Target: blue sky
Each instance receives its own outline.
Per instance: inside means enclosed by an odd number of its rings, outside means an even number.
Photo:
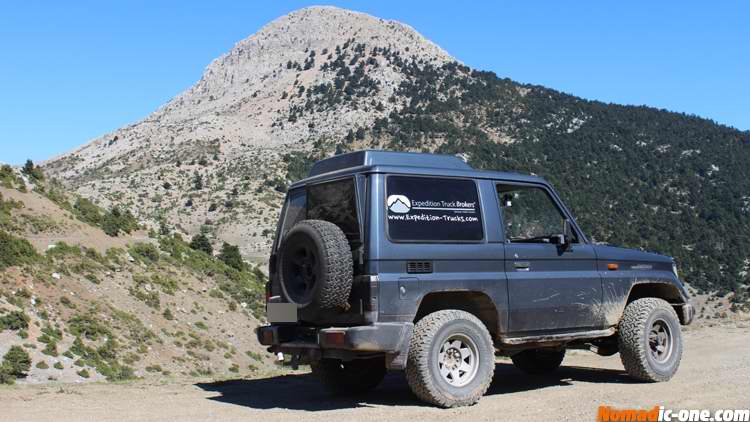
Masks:
[[[750,129],[750,2],[736,1],[533,2],[405,1],[343,1],[326,3],[301,1],[77,1],[38,1],[0,3],[0,161],[17,164],[28,158],[39,161],[71,149],[113,129],[137,121],[198,80],[205,66],[240,40],[252,34],[270,20],[306,5],[331,4],[407,23],[466,64],[523,82],[543,85],[586,98],[625,104],[642,104],[695,114],[744,130]]]

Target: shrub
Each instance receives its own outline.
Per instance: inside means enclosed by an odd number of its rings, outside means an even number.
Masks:
[[[70,309],[75,309],[78,307],[66,296],[62,296],[60,299],[60,303],[66,307]]]
[[[56,341],[52,340],[54,341],[49,341],[46,345],[46,346],[42,351],[43,354],[51,356],[56,357],[58,356],[57,345]]]
[[[10,199],[6,201],[3,198],[2,194],[0,192],[0,228],[4,228],[9,230],[13,230],[16,226],[11,214],[13,209],[23,208],[23,203]]]
[[[202,190],[204,186],[203,181],[202,175],[197,172],[195,172],[193,178],[193,190]]]
[[[83,378],[90,378],[90,375],[87,369],[86,370],[85,368],[78,371],[77,372],[78,375]]]
[[[205,330],[208,328],[204,322],[200,321],[199,321],[194,324],[197,328]]]
[[[118,346],[117,342],[111,337],[100,347],[96,349],[85,345],[80,337],[76,337],[70,351],[82,358],[75,362],[79,366],[88,365],[92,366],[109,381],[124,380],[134,378],[134,372],[132,368],[122,364],[117,360]]]
[[[157,248],[152,244],[148,243],[137,243],[130,248],[130,254],[137,258],[140,258],[149,262],[157,262],[159,259],[159,252]]]
[[[54,341],[58,341],[62,339],[62,331],[48,324],[41,329],[42,335],[38,338],[38,342],[47,343]]]
[[[116,206],[104,215],[102,222],[102,229],[110,236],[118,236],[120,232],[129,233],[138,228],[138,223],[134,216],[128,211],[123,212]]]
[[[201,233],[194,236],[190,243],[190,248],[197,251],[202,251],[209,255],[213,255],[213,249],[209,240],[206,235]]]
[[[240,253],[238,246],[231,245],[226,242],[224,242],[218,258],[229,266],[238,270],[241,271],[245,268],[245,264]]]
[[[77,218],[82,221],[95,226],[100,226],[103,218],[101,208],[100,208],[90,200],[85,198],[78,197],[73,207],[74,211]]]
[[[262,361],[262,355],[256,352],[252,351],[246,351],[247,356],[254,360],[258,361]]]
[[[162,314],[164,318],[171,321],[172,320],[174,320],[174,316],[172,313],[169,308],[166,308]]]
[[[27,240],[16,237],[0,229],[0,271],[12,266],[14,266],[31,263],[39,256],[33,246]]]
[[[44,361],[40,361],[34,366],[39,369],[48,369],[49,367],[49,365]]]
[[[177,281],[169,277],[156,274],[151,276],[151,283],[155,285],[161,287],[162,291],[170,295],[172,295],[177,291],[178,287]]]
[[[98,340],[100,336],[104,336],[111,337],[112,334],[107,326],[103,324],[99,318],[92,314],[77,314],[70,318],[68,322],[68,330],[75,336],[82,336],[90,340]]]
[[[13,169],[10,165],[5,164],[0,167],[0,186],[8,188],[12,188],[16,185],[21,185],[24,183],[18,177]]]
[[[138,287],[129,287],[129,293],[136,298],[144,302],[148,306],[155,309],[160,309],[160,299],[158,291],[147,291],[143,290]]]
[[[259,278],[255,271],[251,272],[246,269],[240,271],[228,265],[223,261],[193,249],[176,234],[172,236],[160,238],[160,248],[169,255],[176,265],[181,265],[189,268],[197,273],[212,277],[218,285],[221,291],[230,296],[234,303],[247,303],[252,312],[259,316],[263,309],[264,287],[265,276]]]
[[[60,370],[64,369],[64,367],[62,363],[58,361],[52,366],[56,369]]]
[[[46,252],[47,256],[80,256],[82,253],[80,247],[67,244],[66,242],[60,241],[55,244],[53,248],[50,249]]]
[[[150,366],[145,367],[145,368],[146,371],[152,373],[157,372],[161,372],[163,371],[160,365],[152,365]]]
[[[7,314],[0,316],[0,331],[5,330],[24,330],[28,328],[29,318],[24,312],[18,311],[12,311]]]
[[[10,347],[9,351],[6,353],[0,366],[0,383],[12,384],[16,378],[24,377],[31,367],[31,359],[28,353],[20,346],[15,345]]]

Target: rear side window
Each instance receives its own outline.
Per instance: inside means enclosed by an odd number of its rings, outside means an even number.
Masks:
[[[472,180],[463,179],[436,178],[401,176],[388,176],[387,181],[387,195],[386,208],[388,233],[391,240],[396,241],[429,242],[474,242],[483,240],[484,236],[480,206],[476,183]]]
[[[302,220],[306,219],[306,191],[303,189],[296,189],[288,193],[284,216],[281,228],[280,238],[283,239],[288,231],[297,223]]]
[[[346,235],[351,243],[359,240],[359,228],[356,203],[356,192],[354,178],[348,178],[335,181],[307,186],[307,219],[313,219],[329,221],[339,226]]]
[[[355,243],[360,241],[359,226],[356,202],[357,198],[355,185],[353,177],[334,181],[321,183],[289,191],[282,222],[280,234],[280,239],[284,238],[291,228],[300,221],[310,219],[324,220],[335,224],[341,228],[350,242]]]

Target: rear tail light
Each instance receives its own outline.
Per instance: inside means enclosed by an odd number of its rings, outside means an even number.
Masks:
[[[260,342],[264,345],[273,345],[274,343],[274,334],[272,330],[264,330],[262,333],[262,342]]]
[[[331,346],[345,346],[345,333],[342,331],[332,331],[330,332],[325,332],[323,340],[324,344]]]

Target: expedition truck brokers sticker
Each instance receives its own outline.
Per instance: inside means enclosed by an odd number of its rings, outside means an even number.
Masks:
[[[439,241],[452,242],[478,241],[483,239],[482,223],[476,184],[471,180],[397,176],[388,177],[387,187],[388,193],[386,202],[389,233],[391,239],[398,241]]]

